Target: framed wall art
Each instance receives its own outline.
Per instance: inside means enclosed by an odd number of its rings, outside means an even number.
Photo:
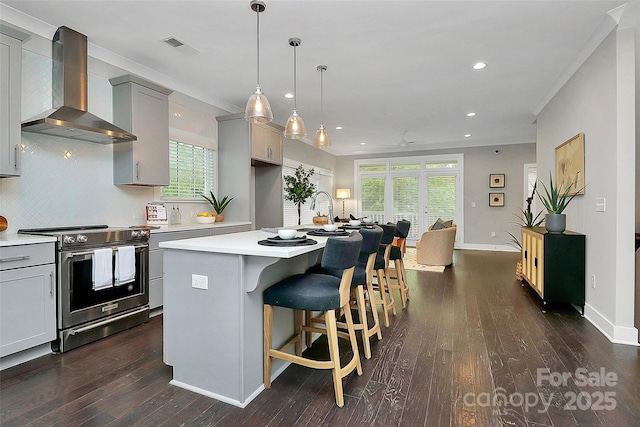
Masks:
[[[489,193],[489,206],[492,207],[503,207],[504,205],[504,193]]]
[[[584,185],[585,187],[585,180],[584,139],[584,133],[579,133],[567,141],[555,148],[555,172],[556,184],[562,191],[573,183],[573,186],[568,195],[579,194],[585,194]]]
[[[489,177],[489,187],[492,188],[504,188],[505,186],[505,174],[490,174]]]

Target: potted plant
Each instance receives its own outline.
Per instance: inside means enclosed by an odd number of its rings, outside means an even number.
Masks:
[[[539,212],[534,216],[531,210],[531,206],[536,190],[536,184],[534,184],[533,190],[531,196],[526,199],[527,204],[527,208],[525,209],[520,208],[521,215],[514,215],[520,220],[518,224],[522,227],[526,227],[529,228],[538,226],[544,221],[540,218],[542,211]],[[518,237],[509,232],[506,233],[509,234],[511,240],[509,244],[514,247],[522,251],[522,246]],[[522,281],[523,278],[522,273],[522,262],[518,260],[516,268],[516,276],[517,280]]]
[[[285,191],[284,199],[292,202],[297,205],[298,217],[298,225],[301,225],[301,205],[305,203],[313,194],[317,187],[311,182],[310,178],[315,172],[313,168],[308,171],[307,172],[301,164],[296,169],[294,175],[284,175],[285,184],[284,193]]]
[[[554,183],[550,172],[549,188],[542,182],[545,194],[538,193],[539,198],[548,212],[545,216],[545,228],[550,233],[563,233],[566,227],[566,216],[563,211],[571,201],[584,187],[575,191],[571,194],[571,189],[575,186],[575,182],[570,183],[564,190]]]
[[[206,199],[212,206],[216,214],[216,222],[224,222],[224,216],[223,212],[229,204],[235,197],[224,196],[222,199],[217,199],[212,191],[210,191],[210,198],[205,195],[201,196]]]

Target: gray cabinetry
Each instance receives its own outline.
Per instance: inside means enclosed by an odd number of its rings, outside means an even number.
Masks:
[[[282,202],[283,192],[282,167],[282,128],[274,124],[264,125],[249,125],[241,113],[218,118],[219,170],[219,193],[232,195],[236,197],[225,212],[226,217],[236,220],[249,220],[253,222],[254,228],[283,226]],[[257,150],[263,154],[260,159],[256,158]],[[265,153],[271,153],[271,158]]]
[[[136,135],[137,141],[117,143],[113,145],[114,169],[114,184],[120,184],[160,186],[169,184],[169,152],[168,95],[173,91],[134,76],[127,75],[121,77],[110,79],[113,89],[114,124]]]
[[[155,309],[163,306],[163,250],[159,247],[159,243],[166,241],[202,237],[206,237],[212,235],[231,233],[250,230],[250,225],[238,226],[209,228],[193,230],[177,231],[158,233],[152,233],[149,242],[149,303],[150,309]]]
[[[270,125],[262,124],[250,124],[251,156],[254,165],[256,162],[264,162],[272,164],[281,165],[283,160],[282,149],[282,140],[283,136],[281,130]]]
[[[22,52],[22,42],[16,38],[0,33],[0,177],[20,176],[21,108],[21,74]]]
[[[9,355],[41,345],[56,339],[56,292],[54,254],[54,243],[41,243],[41,244],[0,247],[0,358]]]

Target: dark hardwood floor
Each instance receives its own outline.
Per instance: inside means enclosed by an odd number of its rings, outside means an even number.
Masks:
[[[406,426],[637,426],[640,420],[640,349],[611,343],[573,308],[558,307],[543,314],[539,300],[528,287],[523,287],[513,278],[518,254],[474,251],[456,251],[454,265],[442,273],[408,271],[412,298],[406,310],[398,312],[389,328],[383,328],[384,339],[372,345],[373,358],[363,361],[363,376],[352,374],[344,379],[345,407],[335,406],[331,374],[292,365],[244,410],[170,385],[171,369],[162,363],[162,317],[155,317],[149,323],[61,355],[49,355],[0,373],[0,425],[5,426],[286,426],[290,425],[381,426],[401,425]],[[309,351],[324,357],[327,353],[320,338]],[[603,371],[609,383],[588,383],[583,377],[590,375],[594,380]],[[555,377],[571,375],[565,382]],[[549,374],[540,374],[538,369],[548,369]]]

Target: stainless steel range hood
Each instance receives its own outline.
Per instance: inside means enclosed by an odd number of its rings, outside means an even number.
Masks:
[[[136,136],[88,112],[87,37],[69,28],[62,26],[56,32],[52,41],[52,48],[53,70],[52,74],[53,100],[53,109],[27,121],[22,124],[22,131],[56,136],[105,144],[136,140]]]

